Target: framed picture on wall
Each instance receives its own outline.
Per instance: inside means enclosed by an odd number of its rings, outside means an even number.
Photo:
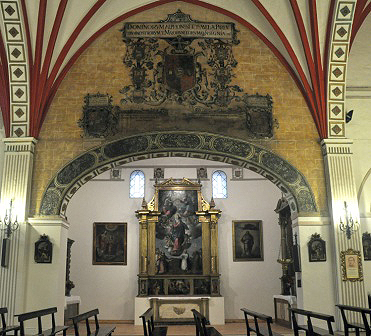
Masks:
[[[94,222],[93,227],[93,265],[127,265],[127,223]]]
[[[309,240],[308,244],[309,262],[317,262],[326,261],[326,242],[319,236],[321,235],[316,233],[311,236],[310,242]]]
[[[342,251],[341,253],[341,257],[342,277],[343,281],[362,281],[363,279],[363,275],[361,259],[361,255],[360,251],[356,251],[352,249],[348,249],[347,251]]]
[[[364,232],[362,236],[362,243],[363,247],[364,259],[365,261],[370,260],[371,260],[371,234],[367,232]]]
[[[233,250],[233,261],[263,261],[263,241],[262,220],[236,220],[232,222],[232,228]]]

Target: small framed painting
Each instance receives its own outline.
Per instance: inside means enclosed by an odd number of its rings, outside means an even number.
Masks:
[[[97,222],[93,224],[93,265],[127,265],[127,223]]]
[[[233,261],[263,261],[263,241],[262,220],[236,220],[232,222],[233,250]]]
[[[319,236],[321,235],[316,233],[311,236],[311,238],[309,242],[308,241],[309,262],[317,262],[326,261],[326,242]]]
[[[356,251],[352,249],[348,249],[347,251],[342,251],[341,254],[341,259],[342,275],[343,281],[363,281],[363,275],[361,259],[361,255],[360,251]]]
[[[363,247],[364,259],[365,261],[370,260],[371,260],[371,234],[367,232],[364,232],[362,236],[362,243]]]

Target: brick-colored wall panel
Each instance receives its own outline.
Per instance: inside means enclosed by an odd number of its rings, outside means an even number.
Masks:
[[[192,122],[181,124],[168,124],[166,129],[177,129],[214,132],[251,141],[273,151],[287,160],[306,176],[315,196],[320,212],[325,215],[327,211],[323,163],[318,134],[306,103],[288,72],[265,44],[246,28],[237,23],[239,44],[233,47],[233,53],[238,63],[234,73],[233,83],[243,88],[246,93],[253,94],[257,92],[271,95],[273,99],[273,117],[278,121],[278,128],[274,128],[274,138],[269,140],[250,140],[243,126],[227,128],[224,123],[213,120],[206,123]],[[125,86],[131,84],[130,71],[122,62],[126,49],[119,30],[124,24],[120,23],[103,34],[82,54],[63,81],[52,103],[42,128],[36,149],[34,177],[32,192],[31,213],[38,213],[42,195],[49,181],[61,167],[76,156],[93,147],[102,144],[102,140],[81,138],[82,130],[77,126],[77,122],[82,116],[83,97],[89,93],[108,93],[113,95],[113,105],[119,105],[122,96],[118,91]],[[174,13],[178,8],[190,15],[195,20],[203,21],[232,22],[229,17],[186,3],[170,3],[133,16],[128,21],[136,22],[157,21],[165,19],[169,13]],[[156,120],[138,125],[132,120],[127,122],[131,127],[126,130],[124,136],[151,131],[160,130],[163,124]],[[151,106],[139,106],[139,108],[151,108]],[[176,104],[169,104],[173,109]],[[167,44],[161,40],[162,45]]]

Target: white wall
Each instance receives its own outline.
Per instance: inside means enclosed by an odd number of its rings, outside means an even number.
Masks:
[[[347,102],[347,111],[354,109],[352,120],[348,123],[347,136],[353,140],[353,148],[354,158],[353,162],[355,179],[356,183],[361,226],[360,229],[362,233],[366,232],[371,233],[371,133],[370,129],[371,121],[370,107],[371,101],[371,88],[369,87],[364,90],[361,88],[349,88]],[[365,287],[366,293],[371,293],[371,261],[366,260],[363,265]]]
[[[79,295],[81,299],[81,312],[98,307],[101,319],[134,320],[134,299],[137,294],[138,252],[138,223],[134,211],[141,208],[142,199],[128,199],[129,174],[138,167],[146,174],[146,201],[150,200],[154,193],[153,167],[165,167],[165,178],[196,178],[196,166],[207,166],[209,181],[203,181],[202,193],[209,202],[211,198],[211,183],[210,178],[213,171],[217,169],[217,163],[192,159],[151,159],[122,167],[122,181],[109,181],[109,171],[103,174],[83,186],[70,201],[67,211],[67,215],[70,226],[68,237],[76,241],[72,246],[71,279],[76,286],[72,291],[72,295]],[[244,318],[239,308],[246,307],[274,316],[273,300],[272,296],[280,293],[280,283],[281,269],[277,261],[280,239],[280,231],[277,218],[277,214],[273,211],[281,194],[278,188],[269,181],[250,171],[244,169],[244,181],[231,181],[231,166],[220,166],[228,174],[228,199],[215,199],[216,207],[222,210],[219,226],[219,247],[221,282],[221,291],[225,299],[226,319]],[[93,222],[127,222],[128,232],[128,243],[127,247],[128,261],[126,266],[92,265]],[[246,262],[233,262],[232,239],[232,220],[244,220],[242,219],[263,220],[264,261]]]
[[[302,302],[298,302],[298,306],[300,306],[307,310],[318,311],[325,314],[335,315],[335,290],[334,259],[334,249],[332,228],[330,224],[329,218],[298,217],[298,226],[294,230],[298,232],[299,240],[301,262],[302,298]],[[326,261],[316,262],[310,262],[309,258],[308,243],[311,237],[315,233],[320,234],[320,236],[326,243]]]

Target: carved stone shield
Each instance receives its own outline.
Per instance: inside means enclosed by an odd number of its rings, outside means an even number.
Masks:
[[[273,128],[272,105],[272,98],[268,95],[265,96],[257,94],[253,95],[249,95],[245,94],[243,100],[247,106],[246,113],[246,123],[247,127],[255,136],[262,137],[273,137]]]
[[[101,136],[106,133],[106,132],[109,127],[109,119],[110,109],[106,107],[91,107],[86,110],[86,117],[88,121],[87,129],[89,134],[95,136]]]
[[[196,84],[195,75],[195,62],[194,55],[186,54],[165,54],[164,70],[164,74],[165,82],[169,89],[176,92],[181,95],[186,91],[193,88]]]
[[[78,120],[78,126],[84,129],[84,135],[87,136],[100,137],[104,137],[115,134],[117,131],[116,126],[118,122],[117,117],[112,104],[112,97],[107,94],[102,94],[99,93],[95,94],[89,94],[84,97],[85,105],[83,108],[83,118]]]

